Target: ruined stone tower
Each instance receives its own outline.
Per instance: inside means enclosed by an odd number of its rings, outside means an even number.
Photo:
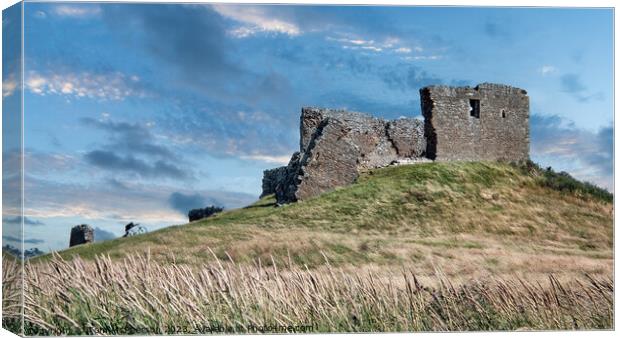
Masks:
[[[71,230],[70,241],[70,247],[82,244],[91,243],[94,241],[94,231],[92,227],[86,224],[83,224],[74,226]]]
[[[314,108],[302,108],[300,120],[300,151],[294,153],[288,165],[264,171],[262,196],[275,193],[278,203],[288,203],[313,197],[337,187],[353,183],[362,171],[385,166],[401,161],[473,161],[488,160],[521,161],[529,158],[529,99],[525,90],[503,85],[483,83],[475,87],[428,86],[420,90],[423,121],[411,117],[388,121],[360,113],[338,110]]]
[[[430,160],[458,160],[463,161],[496,160],[516,161],[529,159],[529,99],[525,90],[504,85],[483,83],[473,88],[467,87],[431,86],[420,89],[422,113],[425,119],[425,134],[427,142],[426,155]]]

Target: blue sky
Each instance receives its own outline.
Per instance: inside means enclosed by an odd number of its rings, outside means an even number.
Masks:
[[[613,11],[605,9],[553,9],[303,6],[93,4],[25,3],[25,180],[26,248],[57,249],[67,247],[70,227],[85,222],[99,229],[100,238],[122,235],[122,226],[132,220],[152,229],[185,222],[187,209],[213,203],[232,208],[252,202],[260,193],[262,170],[285,164],[298,146],[299,113],[302,106],[345,108],[388,118],[420,115],[419,88],[429,84],[474,85],[483,82],[503,83],[527,89],[531,102],[531,157],[542,165],[568,171],[575,176],[612,190],[613,104]],[[9,85],[2,89],[5,103],[16,95]]]

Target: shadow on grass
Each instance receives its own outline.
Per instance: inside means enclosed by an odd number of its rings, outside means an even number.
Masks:
[[[273,208],[277,207],[277,203],[275,202],[271,203],[261,204],[255,205],[251,205],[241,208],[244,209],[258,209],[262,208],[273,207]]]

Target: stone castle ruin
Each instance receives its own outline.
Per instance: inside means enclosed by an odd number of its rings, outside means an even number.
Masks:
[[[529,159],[529,98],[525,90],[503,85],[484,83],[473,88],[467,87],[431,86],[420,89],[422,114],[425,120],[425,136],[427,140],[426,157],[435,160],[460,160],[464,161],[495,160],[517,161]]]
[[[91,243],[94,241],[94,231],[92,227],[86,224],[83,224],[74,226],[71,230],[70,238],[70,242],[69,246],[71,247],[82,244]]]
[[[288,165],[265,171],[262,184],[263,192],[260,197],[274,193],[279,204],[304,200],[335,188],[353,183],[361,172],[401,162],[442,161],[476,161],[485,160],[520,161],[529,159],[529,99],[525,90],[505,85],[483,83],[473,88],[469,87],[429,86],[420,90],[423,121],[415,118],[404,118],[388,121],[361,113],[319,108],[302,108],[300,123],[300,151],[294,153]]]

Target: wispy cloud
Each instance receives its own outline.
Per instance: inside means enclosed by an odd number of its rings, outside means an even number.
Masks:
[[[33,238],[24,238],[22,243],[31,244],[41,244],[45,242],[44,240]],[[22,239],[18,237],[7,235],[3,235],[2,238],[8,241],[19,243],[21,243]]]
[[[8,96],[14,95],[13,94],[18,87],[18,82],[16,79],[14,74],[10,74],[6,79],[3,79],[2,84],[2,94],[3,98],[10,97]]]
[[[39,220],[35,220],[27,217],[18,216],[14,216],[12,217],[3,217],[2,222],[6,224],[15,225],[21,225],[22,219],[23,217],[23,222],[25,225],[34,226],[41,226],[45,224]]]
[[[578,74],[571,73],[567,74],[561,76],[561,85],[564,92],[570,93],[577,94],[585,92],[587,88]]]
[[[558,71],[556,67],[551,65],[544,65],[538,69],[539,73],[543,76],[545,76],[557,73],[557,71]]]
[[[81,18],[85,18],[99,15],[101,12],[101,7],[96,4],[71,4],[73,5],[65,4],[59,4],[53,6],[52,12],[57,15],[63,17]]]
[[[25,88],[34,94],[43,95],[63,95],[75,98],[87,98],[105,100],[122,100],[128,97],[145,97],[147,94],[145,90],[140,87],[140,79],[136,76],[128,76],[119,72],[100,74],[89,72],[85,72],[77,73],[73,72],[51,71],[44,72],[30,71],[25,80]]]
[[[27,148],[24,152],[24,164],[25,170],[32,174],[46,174],[63,172],[67,172],[76,166],[78,161],[74,156],[62,153],[42,152]]]
[[[99,148],[88,152],[84,155],[84,159],[87,163],[99,168],[115,173],[123,173],[137,176],[143,178],[166,178],[182,180],[193,179],[193,171],[178,165],[183,162],[170,148],[156,141],[148,124],[131,123],[111,120],[108,113],[100,119],[86,118],[82,119],[83,124],[105,132],[109,142]]]
[[[211,197],[206,197],[201,194],[197,193],[190,193],[174,192],[168,197],[168,202],[173,209],[177,211],[184,216],[187,215],[190,210],[197,208],[203,208],[209,205],[221,206],[223,204],[215,198]]]
[[[232,36],[239,38],[244,38],[261,33],[267,33],[284,34],[290,36],[297,36],[302,33],[301,29],[294,22],[273,16],[267,11],[265,6],[236,5],[222,4],[215,4],[211,6],[216,12],[225,17],[233,20],[241,24],[241,25],[229,31]]]
[[[402,60],[409,61],[429,60],[438,60],[442,58],[442,56],[440,55],[418,55],[414,56],[406,56],[402,57]]]
[[[274,68],[255,67],[247,64],[248,58],[239,58],[241,48],[237,39],[232,38],[226,31],[232,26],[224,17],[216,12],[212,6],[197,5],[187,6],[134,6],[129,9],[125,6],[106,5],[103,14],[107,23],[114,26],[122,26],[131,21],[134,34],[129,37],[134,45],[165,69],[170,76],[167,81],[175,83],[174,87],[168,87],[163,93],[155,89],[152,90],[167,96],[179,95],[175,101],[188,101],[196,98],[224,102],[242,102],[255,107],[261,100],[272,104],[278,100],[287,100],[292,96],[288,90],[288,77],[279,75]],[[123,34],[124,39],[129,38]]]
[[[394,37],[385,37],[379,40],[371,39],[366,39],[355,36],[335,37],[328,36],[325,40],[340,43],[343,49],[352,50],[369,51],[378,53],[385,52],[390,52],[398,54],[410,54],[413,52],[419,53],[425,51],[421,46],[410,46],[403,42],[400,38]]]
[[[163,140],[168,143],[203,152],[218,157],[232,157],[246,159],[250,156],[255,155],[277,156],[292,153],[298,136],[295,126],[298,120],[295,113],[299,108],[294,106],[278,109],[261,110],[236,102],[213,102],[205,100],[188,100],[178,107],[178,110],[172,111],[160,124],[162,130],[166,130]]]
[[[573,73],[569,73],[561,76],[560,81],[562,91],[573,95],[578,101],[585,102],[592,100],[603,100],[605,95],[601,92],[592,93],[583,81],[580,75]]]
[[[592,182],[613,191],[613,126],[601,128],[597,131],[590,131],[576,127],[573,123],[555,115],[547,116],[532,114],[531,119],[531,148],[532,156],[547,165],[552,165],[556,169],[568,171],[578,178]]]
[[[106,132],[111,143],[107,146],[108,149],[123,150],[136,154],[141,154],[171,158],[176,156],[167,146],[157,143],[152,132],[153,122],[139,123],[130,123],[123,121],[116,121],[111,119],[109,113],[104,112],[100,119],[86,118],[81,119],[82,124]]]
[[[106,180],[100,182],[92,181],[86,184],[60,182],[55,180],[35,178],[27,176],[25,181],[27,190],[25,214],[30,218],[40,219],[44,221],[49,218],[62,217],[80,218],[86,220],[108,220],[122,222],[136,221],[141,223],[178,224],[186,220],[186,215],[173,207],[170,203],[170,197],[174,192],[187,196],[198,195],[204,197],[206,202],[215,201],[227,208],[235,208],[244,206],[255,201],[256,197],[249,194],[220,190],[206,190],[200,189],[190,190],[156,182],[143,183],[133,180],[117,180],[118,184],[111,184]]]
[[[284,165],[288,164],[290,160],[290,155],[283,155],[277,156],[279,155],[257,154],[253,154],[251,155],[244,155],[240,156],[240,158],[245,160],[260,161],[268,163]]]
[[[124,172],[138,175],[145,178],[160,178],[185,179],[189,178],[189,174],[179,167],[171,163],[161,160],[157,160],[151,164],[146,161],[135,157],[131,155],[119,155],[113,151],[105,150],[96,150],[88,152],[85,156],[85,160],[89,163],[100,168],[112,171]]]
[[[382,80],[392,89],[406,91],[414,90],[416,91],[425,86],[433,84],[439,84],[444,83],[444,80],[427,72],[419,67],[413,66],[409,66],[401,69],[397,68],[383,70],[380,75]]]
[[[394,50],[394,51],[398,53],[408,54],[412,52],[412,49],[407,47],[400,47]]]

